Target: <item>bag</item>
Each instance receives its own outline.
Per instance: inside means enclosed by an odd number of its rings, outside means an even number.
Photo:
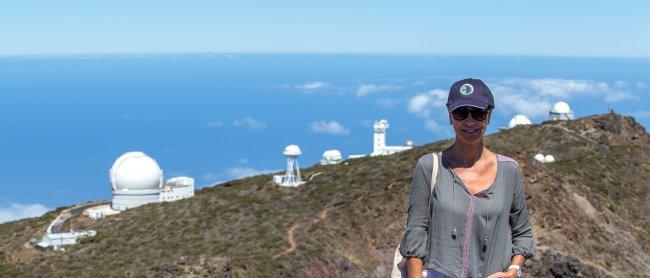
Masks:
[[[390,278],[406,278],[408,277],[406,261],[407,261],[407,258],[403,257],[399,251],[399,244],[395,251],[393,265]],[[437,177],[438,167],[438,156],[435,152],[432,155],[433,162],[432,165],[432,174],[430,190],[430,199],[432,195]],[[429,205],[432,204],[430,200]]]

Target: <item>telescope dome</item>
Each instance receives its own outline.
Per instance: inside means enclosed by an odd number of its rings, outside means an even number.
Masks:
[[[553,113],[563,113],[561,114],[567,113],[571,113],[571,111],[570,107],[566,102],[560,101],[556,103],[555,103],[551,109],[550,112]]]
[[[161,188],[162,175],[162,171],[156,161],[142,152],[129,152],[120,156],[114,163],[109,173],[111,183],[114,190],[148,190]]]
[[[301,151],[298,145],[288,145],[284,150],[283,154],[286,156],[297,156],[301,155]]]
[[[519,125],[528,125],[532,124],[532,123],[529,118],[524,115],[520,114],[515,116],[510,120],[508,127],[509,125],[509,128],[512,128]]]

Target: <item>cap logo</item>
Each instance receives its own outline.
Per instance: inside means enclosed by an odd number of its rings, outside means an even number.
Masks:
[[[466,96],[472,94],[474,90],[473,86],[470,84],[464,84],[460,87],[459,91],[461,94]]]

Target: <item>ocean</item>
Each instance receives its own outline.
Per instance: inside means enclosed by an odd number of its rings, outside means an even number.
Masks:
[[[286,166],[282,151],[287,144],[298,144],[304,154],[298,159],[302,168],[318,163],[324,150],[337,149],[345,155],[370,153],[372,149],[372,122],[384,118],[391,122],[386,137],[390,145],[402,145],[407,139],[421,145],[452,136],[444,107],[445,92],[454,81],[468,77],[480,78],[486,81],[495,94],[496,108],[488,132],[496,132],[518,113],[526,114],[536,124],[547,119],[549,106],[560,100],[568,102],[577,117],[603,113],[611,109],[618,113],[635,116],[645,127],[649,124],[650,59],[610,58],[330,54],[208,54],[116,55],[25,56],[0,56],[0,189],[0,206],[12,204],[41,204],[49,208],[112,197],[107,173],[114,160],[122,153],[136,150],[143,151],[155,159],[164,171],[165,178],[181,175],[194,177],[198,188],[245,176],[279,170]]]

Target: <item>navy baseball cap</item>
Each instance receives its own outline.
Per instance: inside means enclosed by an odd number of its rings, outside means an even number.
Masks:
[[[450,89],[446,106],[450,112],[461,106],[471,106],[483,109],[494,108],[494,99],[492,93],[485,83],[478,79],[468,78],[455,82]]]

